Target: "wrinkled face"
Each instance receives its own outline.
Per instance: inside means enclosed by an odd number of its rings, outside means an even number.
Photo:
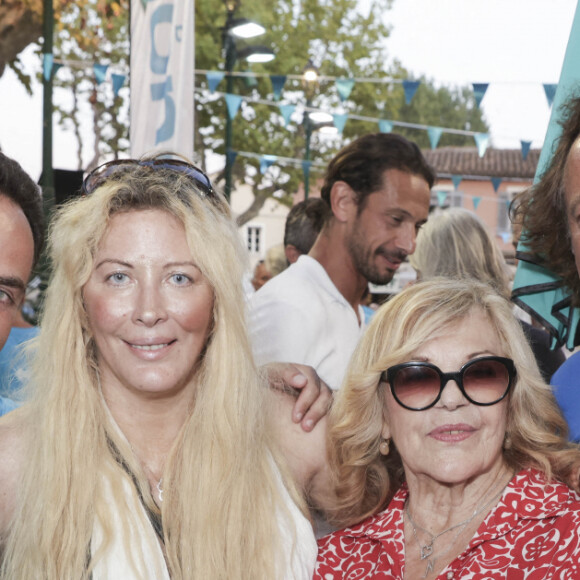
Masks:
[[[395,272],[408,255],[414,253],[416,242],[416,236],[419,229],[427,220],[430,202],[430,190],[427,182],[419,176],[391,168],[383,173],[383,188],[367,196],[362,210],[353,223],[347,240],[348,248],[356,268],[368,281],[379,285],[388,283],[393,277]]]
[[[383,437],[392,437],[401,455],[406,477],[410,484],[419,480],[447,484],[467,482],[479,477],[493,476],[505,469],[502,447],[507,425],[508,397],[494,405],[485,407],[472,404],[462,394],[455,381],[450,380],[444,389],[440,399],[433,408],[422,411],[411,411],[400,406],[393,397],[389,387],[385,384],[385,395]],[[437,366],[444,372],[455,372],[472,359],[488,355],[502,356],[499,338],[486,316],[480,311],[476,311],[455,324],[443,336],[427,341],[409,360],[429,362]]]
[[[580,138],[576,140],[570,151],[566,164],[564,179],[565,200],[568,223],[568,228],[570,235],[572,252],[574,253],[577,270],[580,274]]]
[[[161,210],[141,210],[117,214],[113,217],[96,253],[93,272],[83,289],[84,303],[97,349],[101,383],[105,395],[120,389],[151,398],[167,396],[193,388],[194,377],[201,353],[206,343],[213,317],[213,291],[198,267],[187,243],[184,227],[175,217]]]
[[[26,286],[31,272],[34,256],[34,243],[32,231],[26,217],[21,208],[0,192],[0,351],[4,345],[24,299]]]

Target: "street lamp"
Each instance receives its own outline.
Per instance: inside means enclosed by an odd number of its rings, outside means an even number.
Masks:
[[[255,37],[265,33],[265,28],[258,24],[243,18],[234,18],[234,14],[241,4],[240,0],[224,0],[227,12],[227,16],[222,37],[225,54],[226,86],[227,94],[233,94],[233,78],[232,74],[235,63],[238,58],[245,59],[249,62],[258,62],[262,63],[271,61],[274,57],[272,50],[262,46],[248,46],[238,51],[235,42],[235,38],[247,39]],[[226,158],[225,169],[225,196],[229,201],[232,187],[232,171],[233,163],[231,158],[233,125],[226,105],[226,124],[225,147]]]
[[[310,161],[310,144],[313,128],[313,123],[309,111],[312,104],[312,100],[318,87],[319,70],[310,59],[304,68],[302,74],[302,84],[306,100],[306,109],[303,118],[303,122],[305,130],[305,161]],[[305,199],[308,199],[309,191],[309,167],[304,173],[304,183]]]

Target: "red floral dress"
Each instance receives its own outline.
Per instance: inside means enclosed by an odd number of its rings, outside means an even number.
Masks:
[[[482,523],[466,550],[440,573],[436,580],[544,580],[549,579],[580,580],[580,496],[565,485],[557,482],[547,484],[539,472],[525,469],[514,477],[504,492],[499,502]],[[404,571],[404,544],[403,511],[408,492],[404,485],[396,494],[387,509],[354,527],[337,531],[319,540],[319,551],[317,565],[313,580],[402,580]]]

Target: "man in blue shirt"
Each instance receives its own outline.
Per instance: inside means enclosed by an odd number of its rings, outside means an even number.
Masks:
[[[17,162],[0,153],[0,350],[4,346],[14,322],[17,318],[25,296],[26,285],[32,270],[41,252],[44,235],[42,202],[39,188]],[[17,406],[9,399],[0,398],[0,416]]]

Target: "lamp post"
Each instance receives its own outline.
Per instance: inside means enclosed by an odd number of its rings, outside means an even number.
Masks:
[[[45,215],[47,222],[54,203],[55,194],[54,189],[53,152],[53,130],[52,99],[53,94],[52,71],[50,66],[48,71],[44,71],[43,78],[43,134],[42,157],[42,170],[41,183],[43,194],[43,203]],[[43,51],[43,55],[45,59],[51,57],[53,52],[53,38],[54,16],[53,5],[51,0],[44,0],[43,5],[43,32],[44,36]]]
[[[238,52],[234,38],[246,39],[255,37],[265,33],[265,28],[258,24],[243,18],[234,18],[235,13],[241,4],[241,0],[224,0],[227,12],[226,22],[223,28],[222,38],[225,55],[226,89],[227,94],[233,94],[233,68],[238,57],[246,59],[250,62],[268,62],[274,58],[274,53],[266,47],[260,46],[249,46],[242,49]],[[232,172],[233,164],[232,159],[233,123],[228,111],[226,102],[226,111],[225,152],[226,156],[225,167],[225,196],[229,201],[232,188]]]
[[[313,124],[310,115],[309,110],[312,104],[312,100],[318,87],[319,69],[309,60],[302,73],[302,84],[306,99],[306,107],[303,118],[303,122],[305,131],[305,161],[310,161],[310,144],[313,128]],[[309,191],[309,167],[304,173],[304,185],[305,199],[308,199]]]

